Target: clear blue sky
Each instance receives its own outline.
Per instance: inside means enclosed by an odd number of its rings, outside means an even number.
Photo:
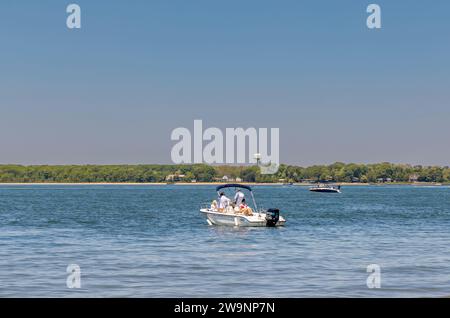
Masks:
[[[0,6],[0,163],[55,164],[170,163],[170,132],[177,127],[193,127],[193,119],[202,119],[207,127],[279,127],[281,138],[281,162],[304,165],[338,161],[367,163],[380,161],[448,165],[450,157],[450,2],[446,0],[422,1],[296,0],[181,0],[111,1],[73,0],[82,7],[82,30],[67,30],[65,10],[70,1],[52,0],[42,1],[2,0]],[[376,2],[382,7],[382,30],[369,30],[366,26],[366,6]]]

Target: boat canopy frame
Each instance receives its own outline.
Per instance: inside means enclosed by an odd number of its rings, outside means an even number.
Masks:
[[[246,189],[250,191],[252,191],[251,187],[246,185],[240,184],[226,184],[215,187],[217,192],[218,192],[222,189],[227,188],[241,188]]]
[[[232,184],[227,184],[221,185],[216,187],[216,191],[219,196],[220,196],[220,191],[221,189],[230,188],[240,188],[245,189],[249,191],[253,202],[254,208],[255,206],[255,211],[258,211],[258,209],[254,195],[251,187],[246,185],[234,183]]]

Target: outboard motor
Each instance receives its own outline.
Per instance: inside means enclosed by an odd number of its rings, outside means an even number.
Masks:
[[[279,209],[268,209],[266,213],[266,226],[269,227],[274,227],[279,220]]]

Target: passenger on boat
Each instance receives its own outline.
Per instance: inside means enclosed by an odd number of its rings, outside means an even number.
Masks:
[[[210,209],[213,211],[217,211],[217,201],[215,200],[213,200],[211,204]]]
[[[220,195],[219,200],[219,204],[218,209],[221,213],[222,212],[230,205],[231,200],[225,196],[224,192],[221,192]]]
[[[240,206],[240,204],[241,204],[244,199],[245,201],[245,196],[243,192],[239,189],[237,189],[236,192],[234,199],[234,202],[236,206]]]
[[[253,211],[246,203],[244,198],[241,203],[239,207],[241,213],[242,213],[247,216],[251,216],[253,215]]]

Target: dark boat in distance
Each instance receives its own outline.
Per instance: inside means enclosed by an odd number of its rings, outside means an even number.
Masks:
[[[311,187],[310,186],[309,191],[315,192],[332,193],[341,193],[340,189],[340,185],[337,186],[333,185],[319,184],[316,186]]]

